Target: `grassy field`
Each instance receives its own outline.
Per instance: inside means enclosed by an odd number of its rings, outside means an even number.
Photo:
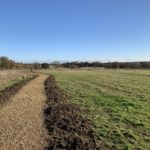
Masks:
[[[23,70],[0,70],[0,90],[6,89],[5,88],[10,86],[14,84],[15,83],[17,83],[29,77],[31,77],[32,74],[30,72]]]
[[[84,115],[92,120],[95,126],[94,129],[96,134],[99,141],[105,144],[109,147],[114,147],[114,149],[137,149],[146,150],[150,149],[150,71],[146,70],[116,70],[118,71],[110,70],[65,70],[43,70],[39,71],[47,74],[51,74],[55,76],[59,86],[69,95],[71,96],[71,102],[80,105],[85,111]]]

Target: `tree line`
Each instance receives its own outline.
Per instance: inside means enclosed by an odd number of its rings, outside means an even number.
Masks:
[[[91,67],[95,67],[111,68],[116,69],[123,68],[140,69],[150,69],[150,61],[132,62],[108,62],[104,63],[100,62],[77,62],[79,61],[70,62],[60,63],[59,61],[55,61],[55,62],[48,64],[50,63],[40,63],[36,62],[32,63],[18,63],[4,56],[2,57],[0,57],[0,69],[46,69],[52,66],[55,68],[61,67],[70,68],[74,68]]]
[[[49,68],[49,64],[47,63],[42,63],[42,64],[37,62],[33,63],[19,63],[12,60],[7,57],[3,56],[1,57],[0,58],[0,69],[36,69],[45,68]]]
[[[150,61],[143,61],[139,62],[109,62],[105,63],[99,62],[71,62],[63,63],[62,65],[63,67],[72,68],[88,67],[96,67],[111,68],[115,69],[119,68],[117,69],[121,68],[119,69],[124,68],[136,68],[134,69],[138,68],[136,69],[145,68],[145,69],[148,68],[146,69],[150,68]]]

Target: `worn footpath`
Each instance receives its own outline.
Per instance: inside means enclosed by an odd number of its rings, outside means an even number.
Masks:
[[[47,77],[46,75],[40,75],[39,77],[35,79],[30,82],[20,90],[19,91],[16,95],[12,97],[10,102],[6,103],[8,104],[0,110],[0,150],[40,150],[47,146],[47,141],[49,137],[46,129],[44,125],[44,116],[43,112],[45,105],[45,99],[46,101],[44,90],[44,82]]]

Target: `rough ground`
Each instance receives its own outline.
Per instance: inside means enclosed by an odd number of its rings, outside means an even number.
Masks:
[[[11,100],[7,105],[0,110],[0,150],[40,150],[47,146],[47,142],[48,136],[47,131],[44,126],[44,121],[43,110],[45,106],[45,101],[44,84],[44,80],[48,77],[44,75],[40,75],[39,77],[33,80],[20,90]]]
[[[100,147],[96,145],[96,141],[90,120],[86,119],[81,116],[81,111],[79,107],[75,105],[69,103],[69,98],[59,89],[53,76],[50,76],[45,82],[45,87],[47,98],[47,103],[48,107],[45,111],[45,115],[46,117],[45,122],[50,135],[49,144],[49,146],[45,149],[50,150],[99,150],[100,148]],[[102,146],[101,145],[101,149],[105,149],[106,148]]]

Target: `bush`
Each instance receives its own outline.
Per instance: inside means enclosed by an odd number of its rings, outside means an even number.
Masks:
[[[42,63],[41,66],[42,69],[48,69],[49,68],[49,64],[47,63]]]

